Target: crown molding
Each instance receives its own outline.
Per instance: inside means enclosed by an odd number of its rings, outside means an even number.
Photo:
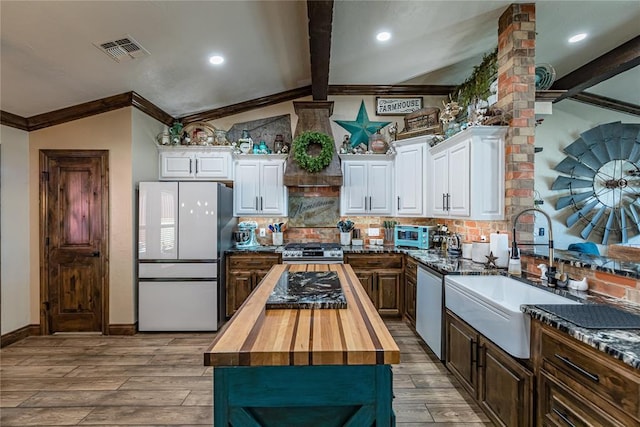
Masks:
[[[28,121],[26,118],[16,115],[12,113],[0,110],[0,124],[26,131],[30,130],[29,129],[28,125]]]
[[[328,92],[331,95],[421,95],[426,96],[430,95],[439,96],[446,96],[450,94],[455,90],[457,86],[449,85],[329,85]]]

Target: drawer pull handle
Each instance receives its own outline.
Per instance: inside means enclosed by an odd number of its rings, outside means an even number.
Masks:
[[[599,382],[599,376],[591,373],[574,363],[568,358],[560,355],[556,353],[555,357],[559,359],[568,366],[584,376],[590,379],[595,382]]]
[[[568,425],[571,427],[575,427],[575,424],[572,423],[565,414],[561,412],[555,408],[553,408],[552,411]]]

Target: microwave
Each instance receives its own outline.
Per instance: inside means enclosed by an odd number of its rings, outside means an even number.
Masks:
[[[394,242],[395,246],[410,247],[420,249],[428,249],[432,247],[433,243],[433,236],[438,226],[399,225],[396,225],[394,231]]]

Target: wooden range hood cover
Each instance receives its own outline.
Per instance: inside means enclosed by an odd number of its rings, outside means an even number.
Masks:
[[[339,158],[335,151],[331,162],[326,168],[318,172],[311,173],[300,168],[294,159],[293,152],[288,156],[284,178],[284,185],[291,187],[328,187],[341,186],[343,181]],[[314,131],[324,133],[333,137],[329,118],[333,112],[333,101],[293,101],[294,109],[298,117],[298,121],[294,134],[294,138],[298,136],[305,131]],[[320,151],[320,146],[315,147],[310,147],[310,154],[313,155]]]

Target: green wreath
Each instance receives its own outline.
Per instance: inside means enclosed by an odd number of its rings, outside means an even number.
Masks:
[[[295,160],[301,168],[309,172],[317,172],[327,167],[331,162],[335,148],[333,139],[328,135],[319,132],[305,131],[293,140],[293,152]],[[322,148],[320,152],[317,156],[310,156],[308,153],[308,148],[310,144],[319,144]]]

